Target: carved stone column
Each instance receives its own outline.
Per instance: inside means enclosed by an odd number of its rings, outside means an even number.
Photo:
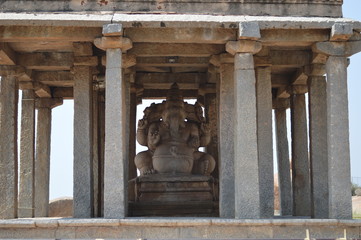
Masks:
[[[92,76],[91,69],[87,66],[76,66],[73,68],[74,74],[74,178],[73,185],[74,183],[73,196],[74,200],[73,205],[73,216],[76,218],[90,218],[93,214],[93,144],[93,126],[92,122],[93,118],[92,112],[92,97],[93,93]]]
[[[257,119],[257,135],[258,157],[259,176],[260,196],[260,210],[262,218],[272,218],[274,215],[274,183],[273,160],[273,146],[272,123],[272,97],[271,74],[271,67],[256,67],[256,85]]]
[[[234,125],[234,118],[229,116],[234,115],[234,93],[233,89],[234,83],[234,58],[228,54],[222,54],[217,64],[220,68],[219,100],[218,113],[219,111],[218,125],[219,147],[219,167],[218,165],[219,173],[219,207],[220,217],[227,218],[234,218],[235,197],[234,196],[234,142],[233,138],[234,132],[232,128]]]
[[[20,175],[19,192],[18,213],[18,217],[23,218],[30,218],[34,216],[34,180],[35,158],[35,97],[34,90],[22,90],[22,101],[21,124],[20,154]]]
[[[99,48],[106,50],[106,81],[105,117],[105,157],[104,196],[104,218],[123,218],[127,216],[127,197],[128,193],[127,188],[128,174],[127,143],[127,139],[125,126],[126,118],[126,90],[125,83],[122,72],[122,53],[133,46],[130,40],[122,37],[122,25],[118,24],[109,24],[103,26],[103,33],[104,37],[96,39],[94,43]]]
[[[361,41],[341,42],[346,40],[352,35],[353,31],[352,26],[336,23],[331,30],[330,42],[322,42],[314,44],[313,51],[319,53],[329,56],[326,64],[327,84],[326,82],[327,102],[327,138],[328,160],[328,179],[329,201],[329,218],[342,219],[352,219],[352,214],[350,170],[349,135],[348,111],[347,74],[347,57],[361,51]]]
[[[305,100],[305,94],[307,91],[307,86],[301,85],[291,86],[290,92],[291,96],[291,123],[292,145],[292,176],[293,198],[293,214],[296,216],[311,216],[311,200],[310,177],[310,169],[308,153],[308,139],[307,124]]]
[[[18,205],[18,169],[17,146],[17,127],[18,93],[18,84],[16,67],[10,67],[10,68],[1,66],[0,72],[1,78],[1,87],[0,102],[1,108],[0,119],[1,117],[0,126],[0,194],[0,219],[9,219],[17,217]]]
[[[234,55],[234,113],[232,114],[234,117],[234,150],[235,198],[235,218],[261,218],[263,214],[261,212],[259,170],[258,155],[257,132],[256,83],[253,55],[262,49],[259,42],[251,40],[241,40],[239,41],[231,41],[226,44],[226,51]],[[258,36],[259,34],[258,23],[251,23],[251,26],[247,26],[246,29],[258,29]],[[243,29],[240,23],[240,39],[243,35],[241,31]]]
[[[50,165],[51,129],[51,109],[62,104],[62,99],[56,98],[40,98],[36,100],[35,105],[38,111],[37,120],[36,145],[35,168],[35,197],[34,195],[35,202],[34,217],[48,217],[49,193],[49,187]]]
[[[310,148],[311,185],[312,207],[311,216],[314,218],[329,218],[329,207],[328,178],[327,139],[327,103],[326,84],[326,80],[324,76],[325,68],[323,64],[313,64],[307,67],[309,68],[307,72],[309,76],[308,81],[309,95],[308,93],[309,101],[309,126]]]
[[[276,99],[274,102],[275,114],[275,118],[276,128],[275,126],[276,134],[277,153],[278,159],[278,177],[279,185],[280,207],[280,212],[281,216],[288,216],[292,215],[293,211],[292,187],[291,180],[290,167],[289,144],[287,136],[287,124],[286,111],[290,104],[288,99]]]

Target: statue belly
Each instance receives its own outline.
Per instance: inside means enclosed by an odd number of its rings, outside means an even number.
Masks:
[[[168,142],[170,143],[165,143],[158,146],[154,153],[153,158],[153,167],[157,172],[162,173],[191,173],[193,165],[193,149],[189,147],[184,143],[173,142]]]

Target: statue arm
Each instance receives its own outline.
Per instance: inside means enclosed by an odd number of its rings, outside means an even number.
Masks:
[[[190,134],[188,142],[188,146],[189,146],[193,148],[198,148],[200,146],[200,142],[199,133],[197,125],[193,124],[190,127]]]
[[[202,123],[200,129],[201,134],[200,141],[200,145],[201,147],[205,147],[210,143],[211,139],[211,133],[209,125],[205,123]]]
[[[143,119],[140,119],[138,122],[138,126],[136,135],[138,143],[143,146],[147,146],[148,145],[147,136],[147,120]]]
[[[153,123],[149,128],[148,133],[147,139],[148,143],[148,146],[150,150],[154,151],[155,149],[159,144],[161,139],[160,137],[158,125]]]

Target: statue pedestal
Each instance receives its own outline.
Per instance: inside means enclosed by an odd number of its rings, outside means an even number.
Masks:
[[[182,174],[178,174],[174,175],[170,174],[157,174],[153,175],[140,176],[130,182],[130,186],[134,186],[134,196],[130,196],[129,209],[129,215],[132,216],[218,216],[218,187],[213,177],[209,176]]]

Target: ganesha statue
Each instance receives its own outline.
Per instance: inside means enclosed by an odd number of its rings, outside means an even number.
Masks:
[[[143,118],[138,121],[137,140],[141,145],[148,147],[148,150],[138,153],[135,158],[135,166],[140,170],[140,175],[158,174],[186,174],[209,175],[215,169],[215,161],[212,156],[204,152],[197,150],[201,147],[206,147],[211,140],[210,129],[203,116],[203,111],[199,103],[191,104],[184,102],[181,92],[176,83],[171,86],[166,100],[158,104],[154,103],[145,109]]]

